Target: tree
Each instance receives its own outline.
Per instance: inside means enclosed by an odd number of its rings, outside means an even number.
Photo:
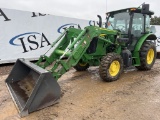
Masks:
[[[153,25],[160,25],[160,17],[155,16],[151,18],[150,24]]]

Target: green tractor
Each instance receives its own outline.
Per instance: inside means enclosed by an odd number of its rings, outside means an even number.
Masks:
[[[73,66],[77,71],[83,71],[87,69],[91,66],[99,66],[99,74],[102,80],[109,82],[117,80],[120,76],[123,71],[123,69],[131,66],[135,66],[139,70],[150,70],[155,62],[156,54],[156,50],[155,43],[156,37],[150,30],[150,18],[154,13],[151,11],[149,11],[149,4],[145,4],[140,8],[129,8],[115,11],[107,13],[107,20],[105,29],[102,25],[101,17],[99,15],[99,26],[88,26],[83,30],[79,28],[70,27],[66,29],[52,45],[50,49],[43,55],[39,59],[35,64],[28,61],[24,59],[18,59],[13,68],[11,72],[6,80],[6,84],[8,88],[14,102],[18,109],[21,116],[25,116],[32,112],[43,108],[51,105],[57,102],[61,94],[61,90],[57,80]],[[52,53],[49,56],[48,53]]]

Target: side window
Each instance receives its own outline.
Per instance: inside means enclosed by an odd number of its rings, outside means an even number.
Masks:
[[[143,31],[144,18],[143,14],[135,13],[134,14],[132,27],[131,32],[132,35],[133,33],[134,37],[139,37],[143,34],[141,34]]]

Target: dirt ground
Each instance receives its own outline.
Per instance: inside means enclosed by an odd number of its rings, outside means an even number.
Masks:
[[[148,71],[131,71],[123,73],[118,81],[107,83],[102,81],[99,76],[98,71],[98,67],[91,67],[88,71],[82,72],[76,72],[73,68],[68,72],[62,76],[58,82],[62,89],[62,96],[59,103],[36,112],[30,114],[26,117],[22,118],[19,117],[18,112],[13,102],[4,82],[6,78],[12,67],[12,65],[6,66],[1,66],[0,69],[0,120],[160,120],[160,59],[157,59],[155,64],[152,70]]]

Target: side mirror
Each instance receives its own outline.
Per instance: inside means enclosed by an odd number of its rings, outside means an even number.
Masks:
[[[148,14],[149,12],[149,4],[143,4],[142,7],[141,13],[144,14]]]
[[[151,32],[155,34],[156,33],[156,29],[155,26],[151,26],[150,29]]]

